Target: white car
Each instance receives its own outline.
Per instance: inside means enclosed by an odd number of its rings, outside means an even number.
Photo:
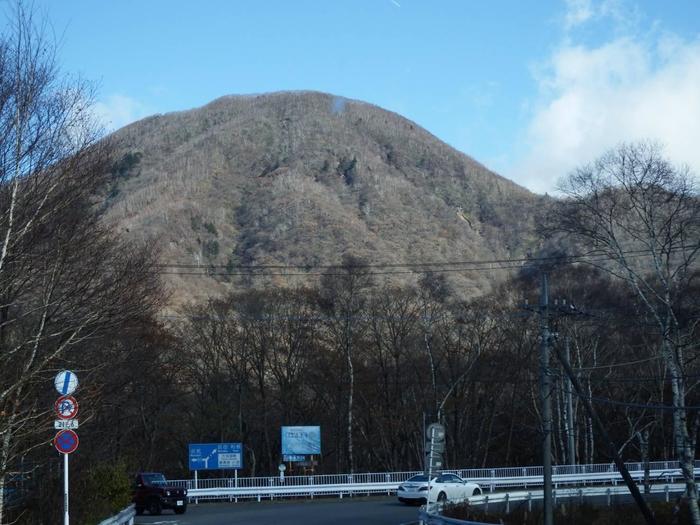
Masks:
[[[413,476],[398,486],[397,496],[400,502],[410,504],[420,504],[428,502],[428,494],[430,502],[460,501],[472,496],[482,494],[481,488],[477,484],[464,480],[455,474],[445,473],[434,476],[429,485],[427,476],[422,474]]]

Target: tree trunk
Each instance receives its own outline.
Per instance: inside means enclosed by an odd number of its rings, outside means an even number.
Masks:
[[[348,372],[348,399],[347,422],[347,446],[348,464],[350,473],[354,473],[353,440],[353,415],[354,381],[354,369],[352,361],[352,348],[351,344],[348,340],[346,343],[346,353]]]
[[[673,358],[673,351],[664,343],[664,354],[667,358],[667,364],[670,370],[673,404],[674,408],[673,415],[674,437],[677,458],[685,481],[689,507],[693,524],[700,525],[700,508],[698,504],[698,496],[697,487],[694,476],[694,455],[693,439],[689,433],[687,423],[687,411],[685,407],[685,391],[683,379],[678,372],[676,362]]]

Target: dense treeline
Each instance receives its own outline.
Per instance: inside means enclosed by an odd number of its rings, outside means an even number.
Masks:
[[[356,289],[355,309],[340,310],[328,301],[327,289],[249,291],[191,310],[181,333],[184,354],[189,362],[191,440],[200,441],[241,441],[246,444],[248,474],[271,474],[280,460],[280,425],[315,424],[322,425],[324,471],[422,469],[422,437],[423,413],[431,421],[440,416],[448,428],[447,462],[451,468],[539,463],[538,316],[523,305],[537,303],[537,280],[523,275],[489,296],[467,304],[453,302],[440,277],[427,276],[417,290],[383,285]],[[579,307],[554,309],[558,345],[569,345],[573,363],[626,457],[639,459],[639,434],[650,429],[652,457],[672,457],[667,412],[652,409],[668,396],[662,367],[654,352],[656,333],[633,306],[635,299],[598,271],[579,267],[561,269],[553,274],[553,295],[574,300]],[[608,461],[598,451],[591,423],[574,400],[576,457],[579,462]],[[567,450],[563,372],[555,362],[551,373],[555,376],[556,462],[565,463]],[[351,294],[346,277],[352,273],[366,277],[371,271],[354,263],[332,279],[333,298]],[[351,387],[353,392],[351,435],[347,426]],[[348,445],[351,438],[354,444],[350,458]]]

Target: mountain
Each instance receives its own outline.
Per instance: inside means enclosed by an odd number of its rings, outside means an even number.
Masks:
[[[163,263],[211,267],[210,272],[228,275],[192,276],[201,268],[167,267],[165,271],[175,305],[218,295],[235,286],[292,285],[313,282],[319,271],[318,266],[338,264],[343,253],[352,253],[377,264],[444,262],[503,259],[522,256],[532,242],[533,214],[543,199],[498,175],[401,116],[366,103],[317,92],[284,92],[246,96],[227,96],[192,110],[149,117],[115,132],[119,150],[104,201],[105,218],[128,236],[161,242]],[[464,297],[480,294],[503,277],[503,272],[468,271],[447,273],[451,284]],[[266,269],[263,276],[250,277],[250,265],[295,265],[297,269]],[[386,276],[398,282],[413,281],[418,275],[402,269]]]

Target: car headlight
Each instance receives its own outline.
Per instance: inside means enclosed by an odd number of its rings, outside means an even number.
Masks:
[[[402,486],[399,486],[398,489],[399,491],[403,491],[407,490]]]
[[[169,497],[171,495],[169,490],[168,489],[165,493],[165,495]]]
[[[424,486],[420,488],[419,491],[428,491],[428,487],[426,486]]]
[[[184,489],[184,494],[186,497],[187,493],[187,489]]]

